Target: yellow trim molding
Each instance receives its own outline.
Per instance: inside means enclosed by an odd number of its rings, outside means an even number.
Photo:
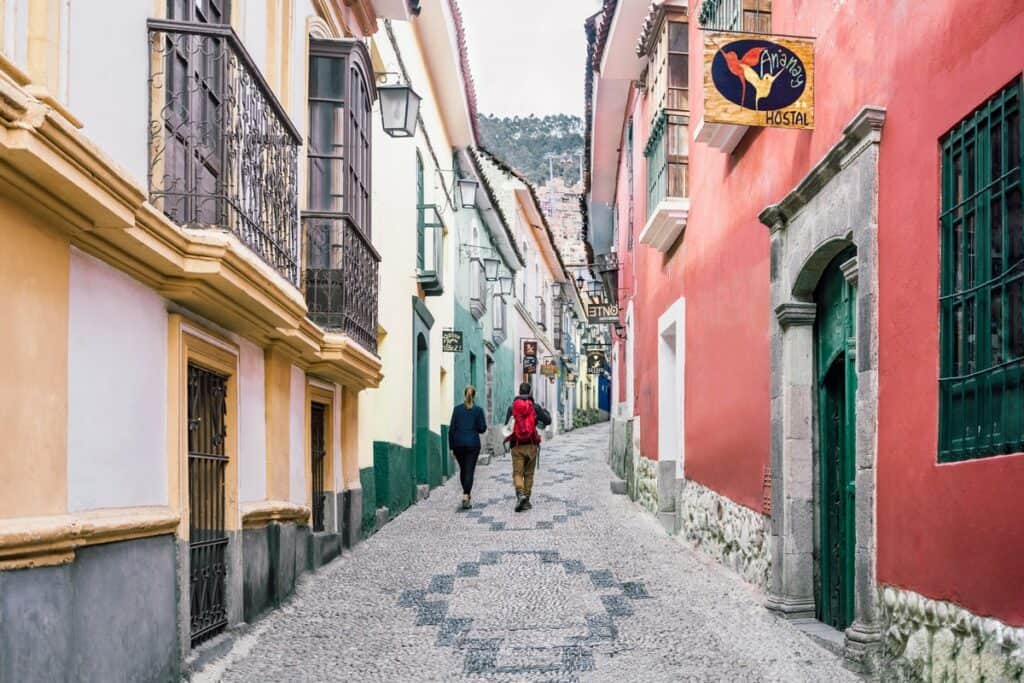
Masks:
[[[23,74],[0,59],[0,195],[9,196],[65,235],[71,244],[121,270],[167,298],[265,347],[278,342],[300,367],[336,382],[363,388],[379,386],[381,361],[344,335],[328,334],[309,320],[303,294],[226,230],[184,228],[174,223],[147,200],[146,192],[85,136],[63,112],[33,96]]]
[[[73,562],[76,548],[100,544],[139,539],[173,533],[179,523],[179,515],[169,507],[154,506],[92,510],[75,514],[22,518],[0,521],[0,570],[6,570],[57,565]]]
[[[189,537],[188,392],[188,367],[190,363],[198,365],[227,377],[225,454],[229,457],[225,470],[224,504],[225,508],[224,529],[233,530],[239,529],[238,496],[237,487],[238,475],[237,436],[238,422],[238,349],[233,343],[205,329],[175,312],[169,315],[168,360],[168,434],[167,462],[169,498],[172,510],[181,516],[177,534],[186,541]]]
[[[241,506],[243,528],[247,529],[265,526],[271,522],[294,522],[300,524],[308,524],[311,512],[309,507],[285,501],[273,500],[244,503]]]

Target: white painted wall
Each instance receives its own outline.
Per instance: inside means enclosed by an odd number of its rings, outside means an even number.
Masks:
[[[149,47],[146,20],[152,16],[153,3],[139,0],[103,0],[102,7],[94,0],[72,0],[70,7],[68,47],[68,105],[71,112],[82,121],[86,135],[128,172],[135,182],[143,187],[147,187],[149,110]]]
[[[305,439],[307,428],[305,417],[306,379],[305,372],[292,365],[291,370],[290,395],[290,502],[305,505],[307,501],[306,489],[307,485],[306,467]]]
[[[676,478],[683,478],[685,468],[684,394],[685,382],[685,298],[679,298],[658,319],[658,460],[676,461]]]
[[[68,385],[68,505],[71,512],[95,508],[167,504],[168,495],[166,446],[167,362],[168,317],[164,300],[142,285],[96,259],[72,248],[70,266]]]
[[[260,347],[245,339],[236,338],[240,350],[238,391],[239,399],[238,425],[239,499],[244,502],[264,500],[266,496],[266,414],[264,352]]]

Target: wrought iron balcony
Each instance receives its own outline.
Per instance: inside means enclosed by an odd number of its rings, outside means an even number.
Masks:
[[[427,296],[439,295],[443,294],[443,237],[444,227],[437,206],[432,204],[423,204],[417,206],[418,212],[417,241],[417,280]]]
[[[293,284],[299,284],[297,184],[297,163],[301,137],[230,26],[150,19],[148,23],[150,46],[149,194],[151,202],[179,224],[190,227],[226,229],[230,231]]]
[[[379,282],[378,269],[380,255],[347,215],[322,212],[303,212],[302,219],[306,248],[306,264],[304,286],[309,318],[325,329],[343,332],[369,351],[377,353],[378,299]]]

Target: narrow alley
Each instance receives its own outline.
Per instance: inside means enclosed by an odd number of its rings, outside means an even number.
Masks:
[[[207,665],[193,680],[258,681],[313,680],[382,681],[488,680],[803,681],[857,680],[836,659],[787,622],[763,608],[764,596],[721,565],[667,535],[650,515],[638,514],[628,498],[611,494],[607,462],[608,426],[604,424],[560,436],[542,448],[532,511],[514,514],[510,464],[506,455],[479,469],[473,510],[460,511],[457,478],[431,492],[430,498],[393,520],[367,541],[302,581],[293,598],[235,638],[231,652]]]

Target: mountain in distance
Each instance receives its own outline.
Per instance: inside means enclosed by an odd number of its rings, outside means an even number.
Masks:
[[[562,178],[566,185],[573,185],[580,181],[580,157],[583,151],[583,124],[580,117],[563,114],[540,116],[535,115],[506,117],[481,114],[478,120],[482,146],[527,177],[537,187],[548,182],[552,170],[554,178]]]

